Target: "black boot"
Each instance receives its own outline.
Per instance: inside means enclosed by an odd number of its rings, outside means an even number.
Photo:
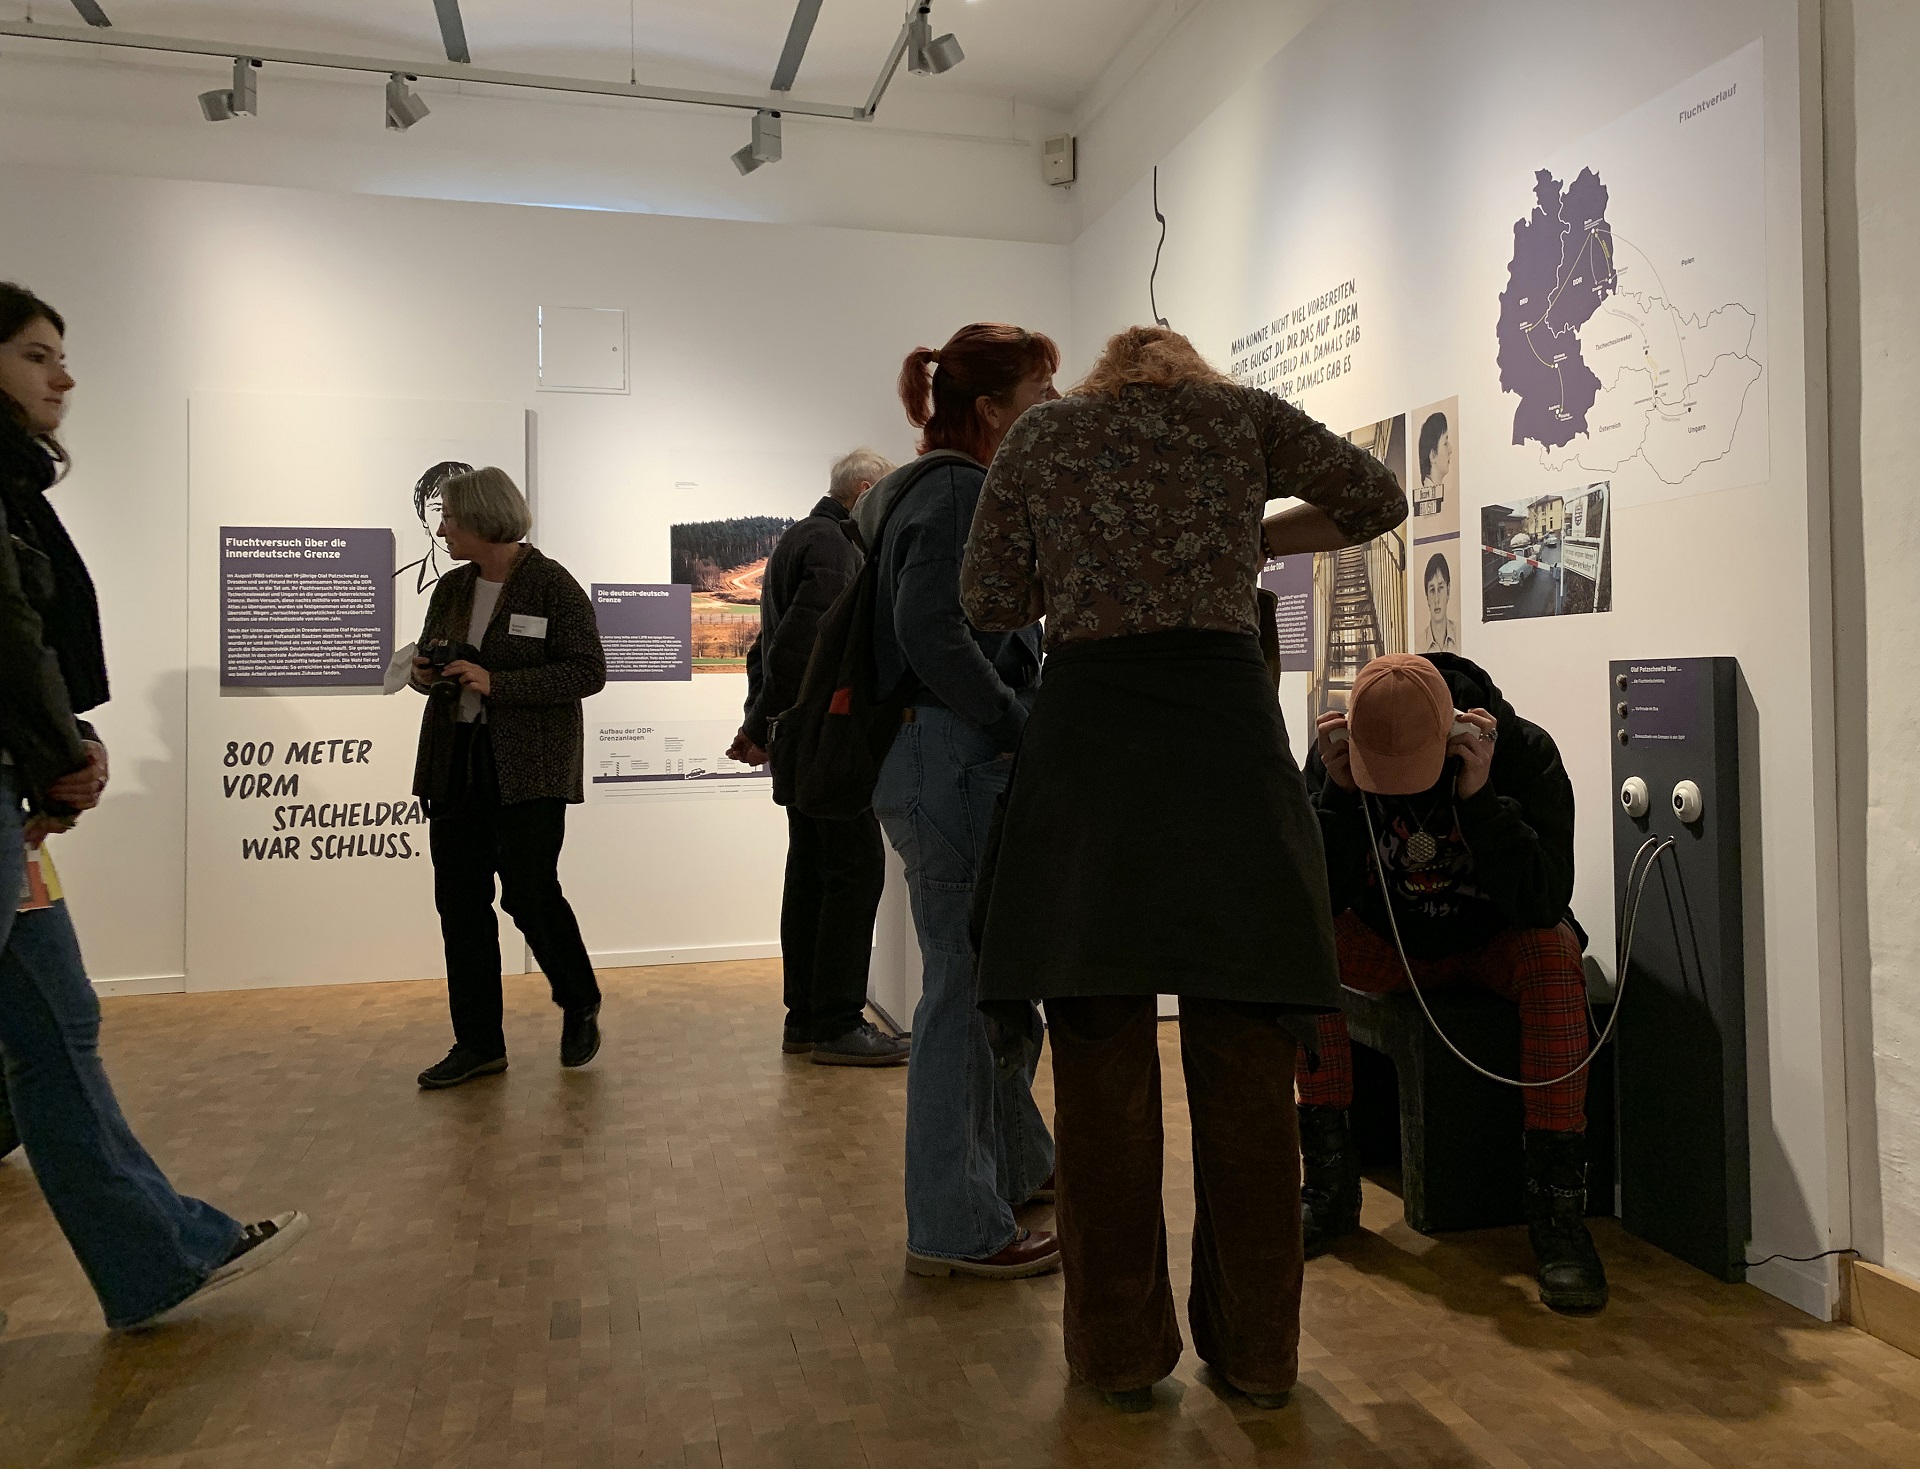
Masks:
[[[1302,1105],[1298,1108],[1304,1172],[1302,1192],[1305,1257],[1311,1259],[1326,1253],[1339,1238],[1358,1230],[1361,1198],[1359,1157],[1350,1134],[1347,1110],[1330,1106]]]
[[[1531,1242],[1536,1257],[1541,1300],[1548,1308],[1561,1313],[1590,1313],[1604,1308],[1610,1296],[1606,1275],[1585,1223],[1587,1144],[1584,1133],[1528,1129],[1525,1135],[1527,1182],[1526,1212]]]

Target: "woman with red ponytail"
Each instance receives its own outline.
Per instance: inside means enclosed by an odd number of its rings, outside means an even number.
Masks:
[[[910,422],[922,432],[920,458],[890,475],[864,497],[855,515],[878,572],[873,640],[879,687],[903,690],[910,703],[875,789],[874,809],[905,866],[923,962],[923,994],[913,1017],[906,1122],[907,1269],[917,1274],[1017,1278],[1057,1269],[1060,1253],[1052,1233],[1022,1229],[1014,1211],[1052,1194],[1053,1139],[1032,1099],[1033,1064],[998,1072],[977,1005],[968,912],[988,827],[1039,681],[1040,641],[1037,624],[988,634],[971,628],[959,602],[960,563],[989,463],[1007,432],[1028,408],[1058,396],[1051,384],[1060,356],[1052,340],[1011,325],[974,324],[959,331],[940,351],[918,347],[903,363],[898,388]]]

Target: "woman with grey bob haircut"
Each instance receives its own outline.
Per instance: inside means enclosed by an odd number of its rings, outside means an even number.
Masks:
[[[438,581],[414,658],[413,686],[427,696],[413,790],[427,808],[436,902],[445,946],[454,1045],[445,1058],[419,1075],[419,1086],[438,1090],[507,1069],[495,893],[529,944],[563,1013],[561,1063],[582,1067],[598,1052],[600,993],[576,919],[557,879],[567,804],[583,800],[582,701],[605,684],[605,659],[590,600],[569,572],[524,541],[533,520],[526,501],[508,473],[490,466],[454,476],[442,487],[439,534],[460,566]]]
[[[513,480],[504,470],[489,466],[451,477],[442,488],[442,514],[470,535],[493,545],[512,545],[524,539],[532,529],[532,517],[529,505]]]

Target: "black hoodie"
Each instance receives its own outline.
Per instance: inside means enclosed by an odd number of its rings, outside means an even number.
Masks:
[[[1548,928],[1573,920],[1569,907],[1573,886],[1575,797],[1554,741],[1545,729],[1520,717],[1482,668],[1457,654],[1425,654],[1449,683],[1457,710],[1484,709],[1496,717],[1498,738],[1487,786],[1463,801],[1451,795],[1459,764],[1451,758],[1437,786],[1415,797],[1369,797],[1375,832],[1392,887],[1393,912],[1406,953],[1414,959],[1437,959],[1475,950],[1509,928]],[[1316,751],[1306,773],[1325,842],[1333,908],[1336,915],[1350,909],[1376,933],[1390,936],[1360,796],[1329,781]],[[1408,858],[1409,838],[1423,831],[1435,839],[1435,857],[1423,865]]]
[[[88,763],[82,739],[94,737],[92,729],[73,716],[105,700],[106,685],[92,585],[79,556],[44,496],[56,477],[53,459],[0,410],[0,747],[15,763],[21,795],[34,798],[36,809],[55,809],[40,796],[47,785]]]

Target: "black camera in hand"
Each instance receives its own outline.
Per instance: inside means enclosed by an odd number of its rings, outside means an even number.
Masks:
[[[445,672],[451,663],[466,661],[477,663],[480,655],[478,650],[466,642],[439,638],[421,644],[420,654],[434,670],[435,680],[432,692],[439,697],[458,698],[462,687],[457,677],[451,677]]]

